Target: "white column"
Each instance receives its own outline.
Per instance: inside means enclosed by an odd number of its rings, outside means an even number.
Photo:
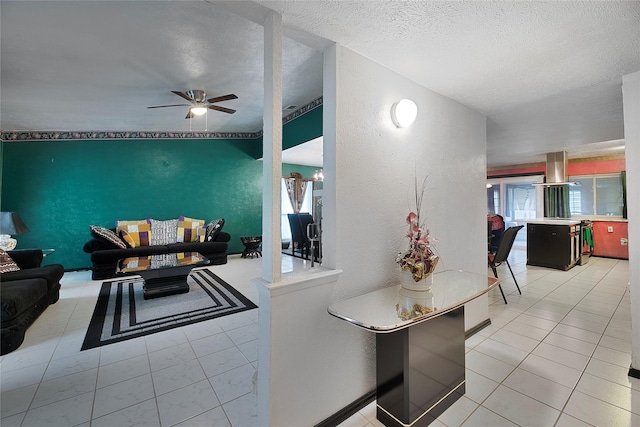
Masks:
[[[336,198],[337,190],[336,186],[337,150],[336,138],[337,112],[337,60],[337,46],[334,44],[323,52],[323,172],[324,176],[323,187],[323,224],[322,228],[323,252],[322,259],[324,268],[336,269]]]
[[[263,196],[262,225],[263,247],[262,279],[269,283],[279,282],[281,275],[281,203],[282,151],[282,16],[272,11],[267,17],[264,24],[264,97],[263,128]]]
[[[272,303],[269,286],[281,281],[281,227],[280,219],[281,209],[280,180],[282,176],[282,16],[271,12],[266,18],[264,24],[264,101],[263,124],[263,186],[262,233],[263,239],[262,280],[258,283],[259,299],[259,334],[258,351],[259,363],[257,389],[257,411],[258,425],[267,427],[271,425],[272,409],[271,395],[272,385]]]
[[[623,100],[625,151],[627,178],[626,177],[627,189],[628,227],[629,245],[629,273],[631,302],[632,338],[632,347],[631,368],[640,372],[640,168],[637,167],[640,163],[640,71],[623,77]]]

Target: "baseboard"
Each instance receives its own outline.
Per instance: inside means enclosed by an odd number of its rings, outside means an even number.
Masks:
[[[490,325],[491,325],[491,321],[489,317],[487,319],[466,331],[465,334],[465,339],[467,339],[474,335],[481,330]]]
[[[376,391],[373,390],[345,407],[313,427],[335,427],[366,406],[376,398]],[[491,320],[488,318],[465,332],[465,340],[491,324]],[[635,371],[639,376],[635,378],[640,378],[640,371]],[[634,376],[630,372],[629,376]]]
[[[635,369],[630,367],[629,369],[628,376],[635,378],[640,379],[640,370]]]
[[[366,406],[376,398],[376,391],[373,390],[345,407],[318,424],[314,427],[335,427],[337,426]]]

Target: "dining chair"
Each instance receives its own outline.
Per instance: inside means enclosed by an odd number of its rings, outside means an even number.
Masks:
[[[311,242],[307,233],[307,228],[308,224],[313,223],[313,218],[311,214],[307,213],[292,214],[288,214],[288,217],[291,229],[292,239],[292,255],[295,255],[296,246],[300,251],[301,257],[305,259],[309,258]]]
[[[522,294],[515,276],[507,259],[509,255],[518,231],[524,227],[524,225],[513,226],[506,229],[502,235],[497,247],[495,254],[490,252],[488,255],[488,265],[492,270],[495,277],[498,278],[497,267],[505,262],[512,276],[519,294]],[[500,283],[499,288],[506,305],[508,303]]]

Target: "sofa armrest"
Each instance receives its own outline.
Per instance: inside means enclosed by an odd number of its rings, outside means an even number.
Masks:
[[[215,242],[229,242],[231,238],[230,234],[222,231],[219,231],[215,236],[213,240]]]
[[[42,250],[38,249],[26,249],[22,250],[15,250],[7,252],[20,269],[30,269],[40,267],[43,259],[43,254]]]
[[[53,264],[40,267],[23,269],[16,271],[2,273],[1,278],[2,282],[35,278],[42,278],[46,280],[50,290],[54,286],[59,284],[60,281],[64,274],[64,269],[62,265],[58,264]]]

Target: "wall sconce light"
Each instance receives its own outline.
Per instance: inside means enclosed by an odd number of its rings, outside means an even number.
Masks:
[[[415,120],[417,116],[417,106],[415,102],[409,99],[402,99],[392,105],[391,110],[391,117],[393,122],[395,126],[399,128],[406,127],[410,126]]]
[[[316,169],[314,174],[313,175],[313,179],[316,181],[323,181],[324,177],[322,169]]]

